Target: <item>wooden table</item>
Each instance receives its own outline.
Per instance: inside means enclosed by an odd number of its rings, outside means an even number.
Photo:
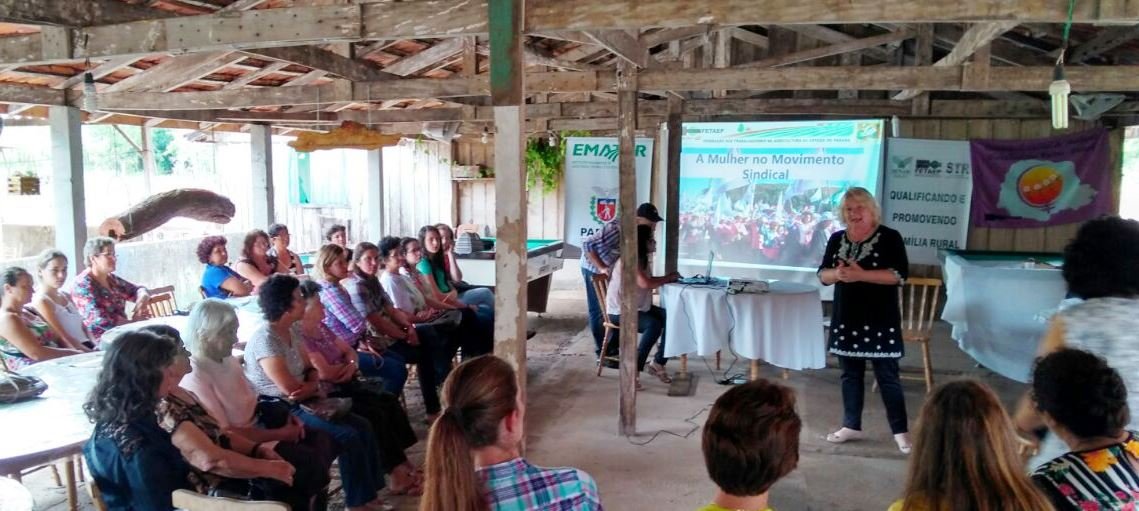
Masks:
[[[24,368],[19,373],[42,378],[50,388],[38,397],[12,404],[0,404],[0,438],[6,439],[0,445],[0,474],[11,475],[18,479],[20,472],[38,466],[64,460],[69,509],[74,510],[78,508],[75,463],[83,445],[90,437],[93,427],[85,415],[82,408],[101,368],[103,352],[91,352],[47,361]]]

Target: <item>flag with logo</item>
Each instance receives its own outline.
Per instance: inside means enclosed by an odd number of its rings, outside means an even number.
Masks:
[[[1111,205],[1108,132],[1103,127],[1063,136],[1026,140],[971,140],[970,146],[973,171],[972,224],[979,227],[996,228],[1025,228],[1050,226],[1084,221],[1110,212]]]

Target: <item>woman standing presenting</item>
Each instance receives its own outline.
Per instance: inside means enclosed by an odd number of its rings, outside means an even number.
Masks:
[[[844,194],[841,205],[841,217],[847,229],[830,236],[817,276],[824,285],[835,285],[829,343],[829,351],[838,356],[841,372],[844,415],[842,428],[826,437],[828,442],[841,443],[862,438],[861,417],[865,393],[864,378],[867,359],[871,361],[885,407],[889,424],[900,451],[907,454],[911,451],[904,395],[900,384],[898,360],[904,355],[897,287],[903,283],[908,273],[908,262],[902,237],[898,232],[880,224],[880,208],[870,193],[862,187],[853,187]]]

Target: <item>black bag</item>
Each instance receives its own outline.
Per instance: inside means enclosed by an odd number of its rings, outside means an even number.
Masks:
[[[264,429],[275,429],[283,427],[287,424],[291,413],[291,406],[288,401],[282,398],[262,395],[258,397],[255,414],[257,424]]]

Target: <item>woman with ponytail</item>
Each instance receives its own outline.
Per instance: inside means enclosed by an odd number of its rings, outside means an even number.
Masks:
[[[454,369],[444,383],[442,397],[445,408],[430,430],[426,459],[426,484],[419,511],[484,511],[573,509],[590,511],[602,509],[595,481],[584,471],[572,468],[545,468],[532,465],[520,456],[525,408],[520,395],[514,370],[508,363],[491,354],[468,360]]]

